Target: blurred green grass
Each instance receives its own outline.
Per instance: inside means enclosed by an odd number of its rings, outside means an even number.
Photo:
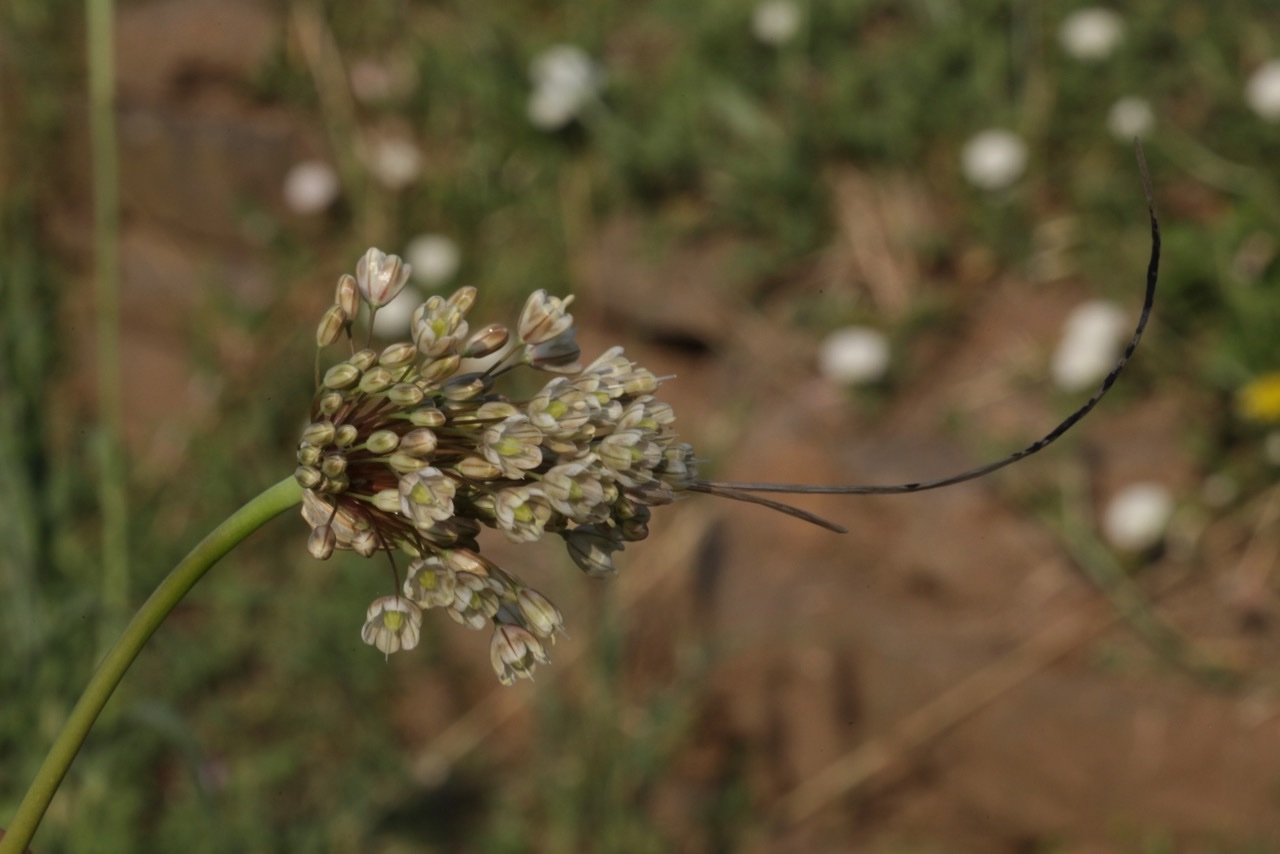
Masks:
[[[1212,10],[1154,1],[1127,5],[1124,41],[1111,58],[1088,64],[1064,55],[1055,37],[1066,6],[999,2],[801,2],[801,32],[777,48],[751,38],[751,2],[664,3],[292,4],[286,12],[319,14],[342,57],[405,63],[415,84],[403,97],[353,105],[349,123],[326,113],[312,72],[283,22],[275,52],[241,88],[246,104],[271,106],[301,125],[324,122],[331,145],[359,147],[341,133],[391,123],[406,129],[429,161],[420,178],[396,194],[365,177],[316,222],[287,217],[263,229],[269,265],[281,282],[317,281],[354,259],[369,238],[393,250],[421,231],[445,232],[462,246],[459,281],[482,284],[484,307],[496,315],[536,287],[562,293],[578,281],[579,221],[634,213],[656,255],[684,241],[730,235],[742,245],[742,305],[765,306],[770,283],[808,266],[833,238],[829,174],[840,166],[913,175],[942,214],[920,232],[929,292],[901,324],[908,339],[934,304],[957,310],[965,292],[950,292],[964,248],[980,247],[994,269],[1025,269],[1035,220],[1066,213],[1080,226],[1070,264],[1102,294],[1132,303],[1134,277],[1147,247],[1132,147],[1107,132],[1107,108],[1122,95],[1146,97],[1158,119],[1146,142],[1166,227],[1165,289],[1137,382],[1173,386],[1219,407],[1249,378],[1280,368],[1276,163],[1280,136],[1242,101],[1248,71],[1280,52],[1280,12],[1262,0],[1217,3]],[[317,567],[306,558],[298,525],[279,524],[226,561],[152,643],[84,750],[40,834],[37,851],[510,850],[663,851],[678,846],[643,810],[673,778],[698,731],[704,663],[680,663],[663,689],[640,691],[625,678],[621,616],[598,620],[573,688],[552,677],[539,681],[531,758],[512,769],[497,755],[470,758],[439,793],[408,777],[387,680],[431,668],[451,695],[474,703],[488,674],[433,657],[429,643],[416,660],[374,668],[351,626],[370,590],[365,566],[352,558]],[[92,423],[93,401],[75,381],[77,333],[62,324],[78,271],[50,217],[78,170],[66,162],[78,124],[66,105],[82,87],[81,7],[61,1],[13,0],[0,11],[3,71],[0,281],[0,597],[6,655],[0,658],[0,816],[10,813],[93,662],[96,603],[94,472],[82,424]],[[228,329],[257,340],[261,359],[225,378],[222,420],[197,437],[168,481],[131,482],[136,599],[214,522],[284,469],[307,401],[313,299],[293,287],[250,304],[209,296],[190,339],[214,367]],[[599,98],[561,131],[541,131],[527,119],[528,66],[541,49],[561,41],[580,45],[608,75]],[[992,125],[1018,131],[1031,154],[1024,176],[1007,189],[986,193],[967,184],[958,164],[964,140]],[[1245,498],[1269,486],[1274,469],[1255,465],[1263,432],[1246,424],[1205,422],[1193,446],[1200,468],[1235,472]],[[758,842],[767,825],[740,781],[730,779],[704,804],[697,850],[735,850]],[[786,320],[818,336],[866,312],[799,296]],[[269,204],[248,198],[245,217],[277,216]]]

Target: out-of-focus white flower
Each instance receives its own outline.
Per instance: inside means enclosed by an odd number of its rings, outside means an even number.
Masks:
[[[964,146],[961,156],[962,172],[970,182],[981,189],[990,190],[1004,189],[1014,183],[1024,172],[1028,157],[1026,145],[1016,133],[1002,129],[987,129],[973,136]]]
[[[1273,59],[1260,66],[1250,75],[1245,87],[1245,99],[1250,108],[1262,118],[1270,122],[1280,121],[1280,59]]]
[[[1070,14],[1064,20],[1059,31],[1059,40],[1064,50],[1075,59],[1083,61],[1097,61],[1110,56],[1124,38],[1124,22],[1120,15],[1113,10],[1101,7],[1086,7]]]
[[[754,9],[751,21],[752,32],[756,39],[764,44],[776,47],[791,41],[798,33],[801,22],[801,12],[797,3],[792,0],[762,0]]]
[[[305,215],[312,215],[325,211],[334,201],[340,192],[340,183],[337,175],[331,166],[325,162],[317,160],[307,160],[294,165],[286,174],[283,190],[284,200],[289,209],[298,214]]]
[[[368,140],[366,165],[374,177],[387,188],[393,190],[401,190],[413,183],[421,174],[423,163],[423,154],[414,142],[406,137],[398,135],[377,135]]]
[[[852,385],[872,383],[884,378],[890,363],[890,350],[888,341],[883,333],[869,327],[851,326],[835,330],[823,340],[819,355],[820,372],[825,378],[838,383]]]
[[[1128,336],[1128,321],[1121,307],[1107,300],[1091,300],[1075,308],[1065,321],[1063,333],[1051,363],[1051,374],[1055,383],[1066,391],[1078,391],[1102,379],[1112,367],[1121,346]]]
[[[583,107],[598,95],[604,84],[604,73],[585,51],[575,45],[559,44],[550,47],[535,57],[529,69],[533,85],[527,106],[527,114],[531,122],[540,129],[551,131],[565,126],[577,116]]]
[[[1107,126],[1110,133],[1117,139],[1127,142],[1136,137],[1144,137],[1154,124],[1155,116],[1150,104],[1146,99],[1136,96],[1127,96],[1119,99],[1111,106],[1107,118]]]
[[[414,310],[425,300],[423,295],[417,288],[407,286],[387,304],[378,309],[373,322],[373,333],[381,339],[403,340],[411,326],[411,320]]]
[[[1173,512],[1174,502],[1169,490],[1157,483],[1144,482],[1129,485],[1115,494],[1107,505],[1102,522],[1104,538],[1115,548],[1127,551],[1142,551],[1153,547],[1162,540]]]
[[[412,265],[414,281],[426,287],[436,287],[445,283],[455,275],[460,265],[460,253],[456,244],[449,237],[439,234],[423,234],[412,238],[406,246],[405,259]]]

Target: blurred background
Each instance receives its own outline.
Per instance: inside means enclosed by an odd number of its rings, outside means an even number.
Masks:
[[[468,283],[481,289],[474,321],[513,321],[529,291],[571,294],[587,359],[616,343],[661,377],[681,430],[716,479],[885,484],[941,476],[1024,446],[1085,400],[1129,335],[1139,309],[1150,237],[1132,138],[1144,139],[1165,237],[1162,289],[1147,339],[1124,379],[1095,413],[1051,450],[980,482],[916,496],[801,498],[800,503],[851,528],[841,536],[756,508],[696,495],[655,511],[650,538],[627,549],[614,582],[586,579],[554,544],[483,546],[558,602],[570,628],[535,681],[501,689],[488,663],[488,636],[428,613],[421,647],[388,660],[359,640],[365,605],[390,591],[385,567],[347,554],[316,563],[296,513],[277,520],[218,565],[151,640],[75,763],[36,840],[36,851],[479,851],[1262,852],[1280,849],[1280,643],[1276,620],[1280,447],[1280,193],[1280,11],[1268,0],[1086,4],[995,0],[737,0],[563,3],[119,1],[113,20],[115,102],[91,121],[85,7],[65,0],[5,0],[0,16],[0,824],[8,819],[106,643],[179,557],[240,503],[289,473],[311,397],[314,328],[336,281],[373,244],[413,263],[415,301]],[[119,235],[95,226],[93,183],[119,187]],[[115,299],[94,267],[118,259],[119,342],[112,335]]]

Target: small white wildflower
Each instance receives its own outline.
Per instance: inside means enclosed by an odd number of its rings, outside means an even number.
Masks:
[[[962,171],[967,180],[983,190],[999,190],[1012,185],[1024,172],[1029,157],[1025,142],[1016,133],[1001,129],[989,129],[976,134],[965,144],[961,154]]]
[[[455,242],[445,235],[437,234],[422,234],[410,240],[405,251],[405,258],[413,266],[413,279],[425,287],[434,287],[442,285],[452,279],[460,265],[460,252]]]
[[[1073,12],[1064,19],[1059,31],[1059,41],[1065,51],[1075,59],[1087,62],[1105,59],[1113,53],[1124,38],[1124,19],[1113,10],[1101,7],[1087,7]]]
[[[361,635],[365,643],[374,646],[388,656],[403,649],[410,650],[418,646],[422,617],[421,610],[411,602],[397,595],[378,598],[369,606]]]
[[[1174,508],[1173,498],[1165,486],[1155,483],[1137,483],[1125,487],[1113,496],[1106,508],[1103,520],[1103,532],[1107,541],[1115,548],[1127,551],[1142,551],[1157,545],[1163,538]]]
[[[1127,96],[1119,99],[1109,109],[1107,120],[1108,130],[1113,136],[1123,142],[1130,142],[1135,137],[1144,137],[1155,123],[1155,116],[1150,104],[1146,99],[1135,96]]]
[[[308,160],[299,163],[290,168],[286,175],[283,190],[284,201],[290,210],[301,215],[312,215],[320,213],[329,208],[338,196],[340,189],[340,184],[337,174],[328,163],[318,160]]]
[[[1255,113],[1268,122],[1280,121],[1280,59],[1272,59],[1258,67],[1249,77],[1245,89],[1245,99],[1248,105]]]
[[[1112,367],[1119,350],[1128,335],[1128,321],[1122,309],[1114,303],[1106,300],[1091,300],[1076,307],[1065,321],[1063,334],[1052,359],[1051,374],[1055,383],[1066,391],[1078,391],[1100,381]]]
[[[558,44],[550,47],[536,56],[531,64],[530,73],[533,84],[527,107],[527,113],[531,122],[540,129],[551,131],[565,126],[577,116],[585,105],[597,96],[604,84],[604,74],[587,53],[576,45]]]
[[[799,31],[801,23],[801,12],[797,3],[792,0],[762,0],[754,9],[751,21],[752,32],[756,39],[762,43],[774,47],[780,46],[794,39]]]
[[[820,373],[826,378],[837,383],[849,385],[859,385],[873,383],[884,378],[890,363],[890,350],[888,340],[884,334],[872,328],[859,326],[851,326],[835,330],[823,340],[819,356]]]
[[[396,135],[374,136],[368,143],[367,167],[376,180],[390,190],[401,190],[412,184],[420,176],[423,165],[423,156],[417,145],[406,137]]]

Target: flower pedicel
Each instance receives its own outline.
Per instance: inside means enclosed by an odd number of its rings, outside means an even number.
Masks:
[[[654,397],[660,379],[613,347],[582,368],[568,297],[559,299],[539,290],[528,298],[514,330],[497,323],[473,331],[467,318],[477,292],[466,286],[448,297],[432,296],[414,311],[407,340],[378,350],[352,348],[350,356],[319,375],[310,419],[298,446],[296,480],[303,488],[302,516],[312,529],[307,550],[324,560],[336,549],[388,554],[400,590],[371,604],[361,635],[385,654],[417,646],[423,611],[442,608],[453,620],[478,630],[492,625],[491,660],[502,684],[530,677],[536,664],[548,662],[544,644],[563,631],[563,615],[546,597],[482,555],[478,539],[483,528],[496,528],[513,542],[531,542],[549,535],[562,538],[572,560],[590,577],[615,575],[614,553],[648,536],[651,507],[670,503],[680,491],[707,493],[765,506],[835,531],[843,527],[759,493],[889,494],[926,491],[978,478],[1044,449],[1085,416],[1110,389],[1137,347],[1153,305],[1161,242],[1144,163],[1140,161],[1151,224],[1152,245],[1142,312],[1129,343],[1094,395],[1045,436],[1016,453],[973,469],[936,480],[885,486],[839,486],[715,482],[699,479],[694,449],[675,433],[673,408]],[[410,276],[409,264],[371,248],[357,264],[355,278],[344,274],[316,332],[319,349],[350,335],[362,303],[374,311],[394,298]],[[511,400],[497,389],[502,376],[523,365],[553,375],[540,390],[526,400]],[[398,551],[409,559],[402,583],[393,556]],[[467,360],[486,358],[489,366],[470,371]]]

